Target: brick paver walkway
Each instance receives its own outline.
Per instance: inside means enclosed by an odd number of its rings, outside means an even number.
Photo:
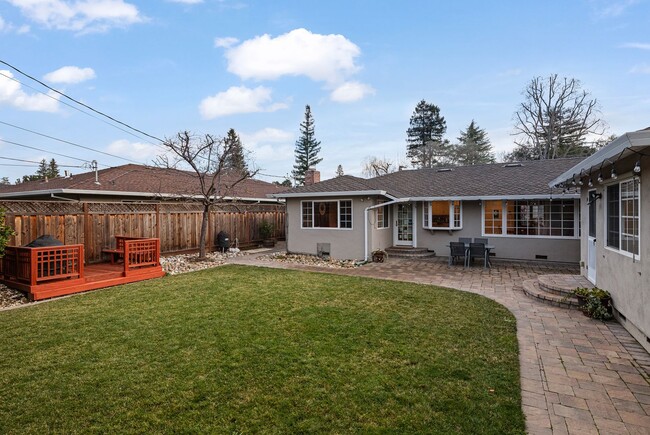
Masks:
[[[527,433],[535,434],[650,434],[650,386],[646,369],[650,357],[617,322],[600,322],[585,317],[581,312],[545,305],[525,296],[519,286],[523,280],[536,278],[540,274],[560,273],[577,274],[577,268],[556,266],[495,263],[492,269],[485,270],[479,267],[466,269],[461,266],[448,267],[446,258],[419,260],[406,260],[391,258],[386,262],[370,264],[354,269],[334,269],[266,261],[249,256],[235,259],[236,263],[379,278],[439,285],[484,295],[506,306],[515,316],[517,320],[521,372],[522,404],[526,417]]]

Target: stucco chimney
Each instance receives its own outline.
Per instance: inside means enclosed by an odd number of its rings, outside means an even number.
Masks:
[[[311,185],[320,182],[320,172],[314,168],[310,168],[305,172],[305,176],[304,185]]]

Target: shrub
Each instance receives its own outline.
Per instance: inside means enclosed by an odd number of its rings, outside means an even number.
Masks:
[[[5,218],[5,211],[2,209],[0,209],[0,258],[4,255],[5,248],[8,243],[11,236],[15,235],[14,230],[6,225]]]
[[[273,224],[265,220],[260,223],[258,228],[260,236],[263,239],[269,239],[271,238],[273,234],[274,228]]]

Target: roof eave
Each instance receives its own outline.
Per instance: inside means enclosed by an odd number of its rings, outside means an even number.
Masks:
[[[284,193],[270,194],[271,197],[280,198],[294,198],[317,197],[329,197],[352,196],[373,196],[378,195],[385,196],[392,199],[396,198],[389,194],[384,190],[365,190],[363,191],[343,191],[321,192],[310,192],[288,193]]]
[[[552,187],[571,179],[575,176],[584,172],[588,173],[595,168],[601,166],[605,161],[618,156],[622,158],[635,152],[635,150],[645,148],[650,146],[650,131],[646,130],[630,132],[619,137],[597,152],[577,164],[554,179],[550,181],[548,185]]]

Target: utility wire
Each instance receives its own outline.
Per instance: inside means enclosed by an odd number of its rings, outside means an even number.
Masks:
[[[24,72],[18,68],[0,59],[0,63],[14,70],[20,74],[40,84],[50,90],[73,102],[115,122],[129,129],[137,132],[145,136],[163,143],[164,140],[149,134],[128,124],[118,120],[115,118],[105,113],[95,109],[88,105],[75,99],[56,89],[51,87],[40,80]]]
[[[30,163],[38,165],[39,165],[43,162],[39,162],[28,160],[20,159],[5,157],[1,157],[0,155],[0,159],[15,161]],[[57,164],[57,166],[61,167],[82,168],[85,166],[75,165],[61,165]],[[16,165],[19,166],[32,166],[30,165]],[[10,166],[7,164],[5,164],[5,166]]]
[[[0,124],[6,125],[11,127],[35,134],[44,137],[60,142],[102,154],[112,157],[124,160],[132,163],[141,164],[141,163],[127,158],[105,152],[81,145],[65,140],[61,139],[42,133],[37,132],[32,130],[9,123],[0,120]]]
[[[52,154],[68,158],[75,160],[84,162],[89,164],[93,163],[91,161],[63,154],[58,153],[27,145],[8,140],[4,139],[0,139],[0,141],[18,146],[35,150]],[[108,165],[104,165],[102,166],[107,166],[108,168]]]

